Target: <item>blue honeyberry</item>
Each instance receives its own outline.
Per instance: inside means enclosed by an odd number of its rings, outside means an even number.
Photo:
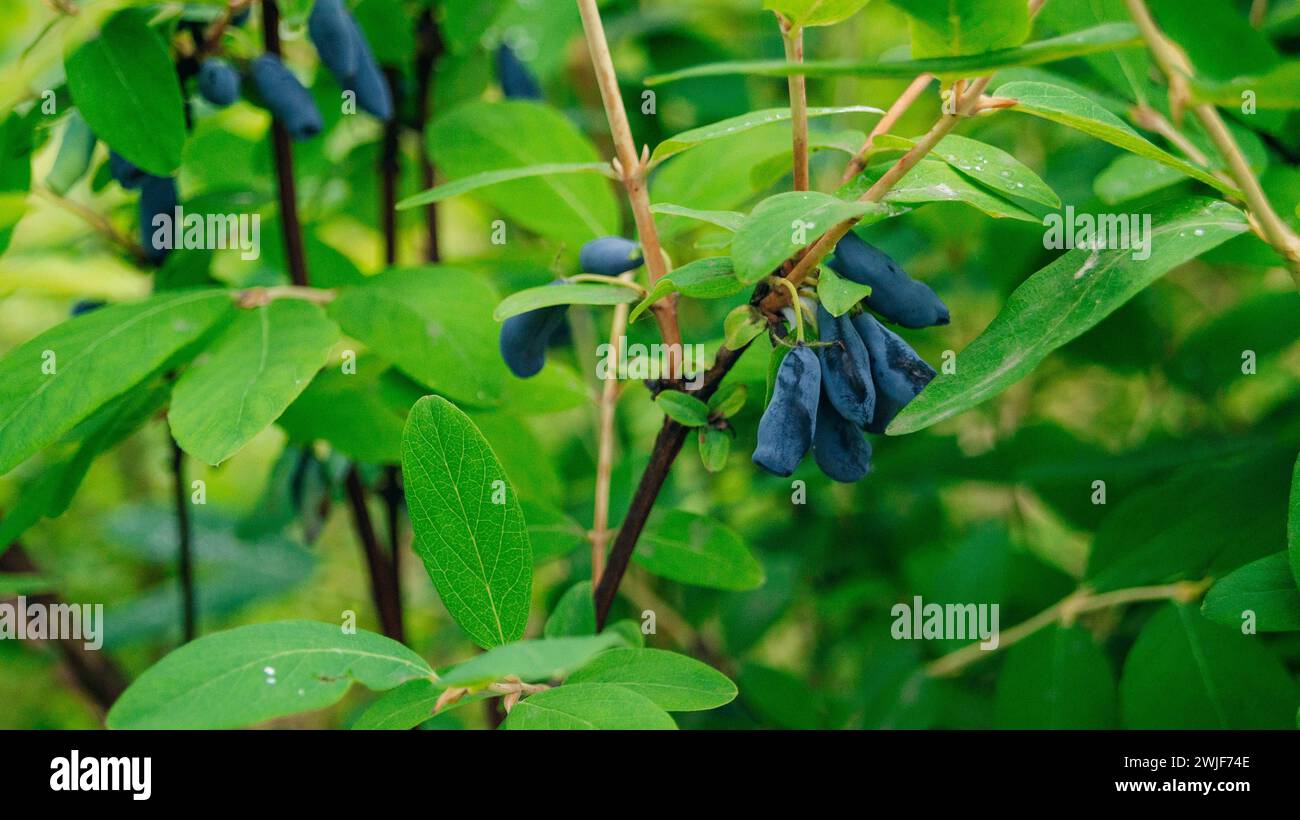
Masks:
[[[536,78],[527,66],[506,43],[502,43],[498,48],[496,54],[496,64],[498,79],[504,95],[507,99],[542,100],[543,92]]]
[[[865,427],[871,420],[875,411],[877,399],[873,382],[869,351],[848,316],[833,317],[819,304],[818,309],[818,325],[821,341],[826,344],[816,349],[822,368],[822,381],[825,394],[839,415],[860,427]]]
[[[845,483],[854,483],[866,477],[871,469],[872,448],[859,426],[840,415],[828,401],[823,400],[818,409],[817,422],[814,440],[814,457],[820,469],[833,480]]]
[[[349,20],[354,46],[357,53],[357,67],[355,75],[350,83],[344,85],[355,93],[358,106],[381,121],[391,120],[394,114],[392,94],[388,82],[373,53],[370,46],[356,21],[349,16]]]
[[[839,274],[857,283],[871,286],[872,292],[865,300],[866,305],[889,321],[910,328],[919,328],[948,324],[950,317],[948,309],[930,287],[909,277],[894,260],[850,231],[839,243],[833,255],[828,261],[828,265]]]
[[[165,228],[167,234],[171,233],[178,197],[175,179],[170,177],[159,177],[150,175],[140,185],[139,212],[141,240],[146,256],[152,264],[161,265],[171,250],[154,241],[155,232]],[[167,221],[158,225],[154,224],[155,217],[166,215]]]
[[[248,20],[251,14],[251,6],[246,6],[235,13],[231,19],[231,23],[236,26],[243,26]]]
[[[323,126],[321,114],[309,92],[276,55],[262,54],[252,62],[252,76],[262,100],[274,116],[282,123],[293,138],[298,140],[310,138],[321,132]]]
[[[95,136],[80,113],[74,111],[68,119],[55,160],[46,178],[46,186],[55,193],[63,195],[84,176],[90,164],[97,141]]]
[[[530,378],[541,371],[545,363],[546,351],[552,337],[563,327],[567,311],[567,305],[558,305],[531,311],[508,318],[503,324],[500,336],[500,352],[506,364],[513,374],[520,378]],[[564,284],[562,280],[557,280],[550,285]]]
[[[866,429],[873,433],[881,434],[903,408],[915,398],[936,375],[936,371],[917,354],[907,342],[884,326],[873,316],[864,312],[855,317],[853,321],[870,354],[872,371],[877,393],[877,405],[874,417]]]
[[[821,377],[819,360],[810,348],[799,346],[789,351],[779,367],[772,397],[760,420],[757,436],[758,444],[752,456],[753,462],[762,469],[779,476],[791,475],[812,446],[817,426],[817,413],[821,392]]]
[[[142,170],[116,152],[110,150],[109,161],[110,174],[113,178],[122,187],[128,190],[138,189],[148,175]]]
[[[640,267],[644,261],[639,251],[637,243],[622,237],[609,236],[589,241],[580,250],[580,267],[584,272],[609,276],[617,276]]]
[[[89,313],[104,307],[107,303],[103,300],[91,299],[82,299],[76,301],[70,309],[69,314],[72,318]]]
[[[198,88],[201,95],[209,102],[216,106],[223,107],[232,105],[239,97],[241,81],[238,72],[223,60],[216,58],[208,58],[201,64],[198,75]]]
[[[308,34],[316,48],[320,59],[342,86],[348,87],[358,70],[358,53],[350,14],[341,0],[316,0],[307,21]]]

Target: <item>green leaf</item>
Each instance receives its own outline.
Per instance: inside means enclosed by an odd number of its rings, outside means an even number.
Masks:
[[[688,585],[736,591],[750,590],[762,585],[764,578],[763,569],[738,534],[715,520],[681,510],[666,510],[654,514],[647,525],[633,558],[649,571],[664,578]]]
[[[569,636],[580,636],[596,634],[597,629],[592,585],[590,581],[582,581],[572,585],[560,598],[546,622],[542,632],[547,639]]]
[[[1300,457],[1298,457],[1294,466],[1289,502],[1289,509],[1287,531],[1287,542],[1292,570],[1296,583],[1300,587]]]
[[[768,324],[756,307],[748,305],[741,305],[731,311],[724,320],[725,346],[732,350],[740,350],[768,329]]]
[[[170,176],[179,169],[185,138],[185,120],[180,85],[165,42],[146,25],[143,17],[132,12],[114,15],[104,26],[99,36],[86,42],[66,57],[65,63],[68,85],[77,108],[96,135],[124,157],[145,171],[160,176]]]
[[[675,421],[688,427],[701,427],[708,423],[709,410],[704,402],[683,392],[675,390],[667,390],[658,394],[655,398],[655,402],[666,415]]]
[[[298,300],[276,300],[267,305],[240,312],[197,362],[184,373],[175,386],[168,421],[177,443],[188,453],[214,466],[234,455],[257,434],[274,422],[304,389],[324,365],[332,345],[338,340],[338,329],[319,306]]]
[[[30,595],[52,591],[54,585],[48,578],[35,574],[28,574],[0,573],[0,597],[7,598],[15,596]]]
[[[387,691],[367,708],[352,726],[353,730],[406,730],[416,727],[432,718],[437,701],[446,688],[442,683],[428,679],[418,679],[409,681]]]
[[[946,80],[985,75],[1005,68],[1036,65],[1119,49],[1140,47],[1141,41],[1137,29],[1130,23],[1111,23],[1056,37],[1032,42],[1022,46],[966,55],[890,61],[809,61],[802,63],[789,63],[783,60],[735,61],[696,66],[649,77],[644,81],[648,87],[693,78],[739,74],[768,77],[799,75],[810,77],[852,76],[883,79],[911,79],[922,73],[929,73]]]
[[[475,101],[460,106],[434,121],[427,138],[427,149],[441,172],[454,181],[491,171],[530,168],[541,165],[601,164],[601,156],[588,139],[563,114],[543,104],[523,101],[489,102]],[[571,174],[516,179],[479,190],[480,196],[524,228],[575,247],[595,237],[620,234],[621,214],[608,179]]]
[[[506,730],[672,730],[677,726],[668,714],[647,697],[624,687],[610,684],[588,683],[563,686],[536,694],[519,701],[501,726]]]
[[[1071,250],[1032,276],[1010,296],[994,322],[957,357],[955,374],[941,374],[889,425],[888,434],[901,435],[923,429],[988,400],[1033,370],[1049,353],[1082,334],[1172,268],[1195,257],[1248,229],[1241,212],[1225,203],[1202,199],[1186,199],[1158,207],[1152,214],[1149,259],[1134,260],[1129,249]]]
[[[739,674],[739,689],[742,702],[761,720],[782,729],[822,729],[827,728],[826,705],[823,698],[803,680],[783,670],[768,667],[747,661]]]
[[[1093,180],[1093,191],[1104,204],[1111,205],[1146,196],[1187,179],[1186,175],[1165,164],[1133,154],[1121,154]]]
[[[141,426],[164,406],[168,392],[167,385],[156,379],[152,384],[139,386],[105,405],[76,427],[66,438],[75,440],[75,448],[68,457],[53,463],[45,463],[34,479],[23,484],[16,499],[0,512],[0,544],[9,545],[42,518],[55,518],[66,512],[95,459],[119,443]]]
[[[705,143],[775,123],[789,121],[791,117],[790,108],[773,108],[751,112],[683,132],[665,140],[655,148],[651,158],[651,164],[655,165],[675,155]],[[847,106],[843,107],[813,107],[808,110],[809,119],[844,113],[867,113],[884,114],[881,109],[868,106]]]
[[[834,272],[829,266],[821,267],[817,287],[818,297],[824,308],[834,317],[842,316],[863,299],[870,295],[872,288],[868,285],[862,285],[847,279]]]
[[[1196,581],[1208,574],[1216,576],[1280,549],[1286,525],[1286,478],[1290,464],[1289,452],[1256,449],[1215,459],[1211,470],[1202,462],[1190,462],[1160,481],[1153,481],[1129,493],[1102,522],[1090,552],[1086,576],[1091,587],[1103,591],[1160,582],[1176,577]]]
[[[1061,204],[1059,196],[1036,174],[1013,156],[992,145],[957,135],[948,135],[937,144],[933,153],[962,174],[988,187],[1007,195],[1028,199],[1053,208],[1059,208]],[[908,149],[916,143],[912,140],[906,140]]]
[[[884,196],[886,206],[916,205],[933,202],[952,201],[965,203],[994,218],[1010,218],[1041,224],[1041,220],[1010,201],[973,183],[945,162],[936,160],[922,160]],[[839,192],[840,196],[855,198],[866,191],[873,181],[871,174],[862,174]]]
[[[725,675],[688,656],[656,649],[613,649],[599,655],[568,678],[566,685],[586,683],[602,683],[619,685],[643,695],[668,712],[710,710],[724,705],[736,698],[737,688]]]
[[[357,360],[355,373],[344,372],[341,367],[332,366],[318,373],[304,391],[284,412],[277,421],[292,441],[307,445],[319,440],[326,441],[337,451],[355,460],[372,463],[396,463],[401,459],[401,440],[408,406],[397,406],[384,377],[397,371],[385,371],[386,365],[372,357],[362,357]]]
[[[1168,604],[1155,613],[1138,636],[1126,660],[1120,684],[1121,711],[1124,728],[1192,729],[1197,728],[1241,729],[1293,728],[1298,695],[1295,683],[1277,659],[1259,644],[1259,639],[1208,622],[1193,607]]]
[[[235,310],[228,292],[204,290],[159,295],[142,302],[109,306],[69,320],[14,349],[0,360],[0,475],[7,472],[29,456],[58,439],[100,407],[161,369],[178,364],[189,348]]]
[[[587,531],[573,518],[553,506],[530,499],[524,499],[523,506],[535,564],[543,561],[568,555],[589,542]]]
[[[841,22],[853,16],[866,5],[869,0],[764,0],[763,8],[779,12],[796,27],[827,26]]]
[[[701,460],[707,471],[716,473],[725,468],[731,447],[731,437],[728,432],[712,427],[705,427],[699,428],[698,443]]]
[[[1225,82],[1218,82],[1201,77],[1191,77],[1191,83],[1194,97],[1199,101],[1226,107],[1239,107],[1249,98],[1260,110],[1286,110],[1300,108],[1300,61],[1287,61],[1260,75],[1236,78]]]
[[[1246,624],[1244,617],[1248,611],[1253,614],[1251,622],[1258,631],[1287,631],[1300,630],[1300,591],[1291,572],[1287,553],[1279,552],[1240,567],[1213,585],[1207,593],[1202,605],[1202,614],[1210,621],[1226,626],[1240,628]]]
[[[4,159],[0,167],[0,254],[6,250],[12,238],[13,230],[26,212],[27,200],[31,185],[31,155],[33,148],[33,131],[35,116],[21,116],[15,112],[8,114],[0,124],[0,158]]]
[[[1116,682],[1108,659],[1087,630],[1077,626],[1065,627],[1053,625],[1010,648],[998,679],[996,699],[997,723],[999,728],[1032,729],[1084,729],[1113,728],[1117,721],[1117,701]]]
[[[525,682],[539,682],[562,678],[585,664],[600,652],[625,645],[622,637],[611,632],[595,635],[555,637],[511,643],[496,647],[442,673],[439,677],[444,685],[471,688],[481,687],[509,676],[515,676]]]
[[[815,241],[817,237],[841,221],[874,212],[885,212],[886,208],[876,203],[846,201],[824,193],[809,191],[783,193],[767,198],[757,205],[735,236],[732,243],[732,258],[738,278],[745,283],[753,283],[770,274],[797,251]]]
[[[1019,81],[1004,84],[995,91],[996,96],[1015,99],[1018,103],[1010,109],[1053,121],[1070,127],[1136,154],[1165,164],[1232,197],[1241,198],[1241,193],[1208,172],[1163,150],[1148,141],[1117,117],[1095,102],[1067,88],[1039,82]]]
[[[547,307],[575,304],[600,305],[626,304],[637,300],[637,292],[631,288],[613,284],[581,282],[534,287],[512,294],[504,299],[496,306],[493,317],[498,322],[523,313]]]
[[[498,295],[484,279],[469,271],[440,266],[393,269],[369,278],[364,284],[343,289],[327,311],[346,334],[366,344],[369,349],[423,385],[454,400],[480,406],[498,404],[508,376],[497,352],[497,332],[490,318]]]
[[[674,293],[681,293],[692,298],[703,299],[714,299],[730,297],[744,290],[746,286],[735,275],[731,257],[711,257],[694,261],[672,271],[657,281],[646,297],[634,308],[629,316],[629,321],[634,321],[660,299]]]
[[[354,681],[374,690],[386,690],[412,679],[431,677],[434,672],[422,658],[404,646],[385,637],[364,631],[348,634],[335,624],[306,621],[284,621],[240,627],[204,636],[173,651],[135,680],[109,711],[106,724],[112,729],[211,729],[249,726],[278,717],[319,709],[339,701]]]
[[[679,216],[708,223],[732,232],[738,231],[746,218],[743,213],[733,211],[699,210],[668,203],[651,205],[651,213],[675,216]]]
[[[974,54],[1019,46],[1027,38],[1030,28],[1028,5],[1019,0],[895,0],[889,1],[911,17],[912,54],[916,57],[953,56]]]
[[[402,461],[406,500],[415,536],[415,548],[450,614],[481,647],[489,648],[520,639],[526,627],[532,586],[532,552],[519,500],[487,441],[464,413],[441,397],[422,398],[411,411],[403,438]]]
[[[748,395],[748,388],[745,384],[735,383],[726,383],[709,399],[708,406],[710,414],[722,418],[729,418],[737,414],[745,405]]]
[[[588,173],[595,173],[609,176],[610,166],[604,163],[551,163],[520,168],[508,168],[474,174],[443,185],[438,186],[400,201],[396,206],[399,211],[442,201],[461,194],[509,181],[545,176]]]

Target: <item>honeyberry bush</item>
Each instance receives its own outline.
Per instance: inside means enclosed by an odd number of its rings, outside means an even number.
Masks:
[[[0,252],[0,596],[42,604],[105,603],[102,649],[72,639],[0,641],[1,726],[462,728],[1292,727],[1300,661],[1300,351],[1299,3],[1225,0],[716,0],[448,0],[270,0],[175,3],[0,0]],[[924,603],[999,607],[997,647],[946,630],[904,630]],[[249,247],[218,245],[208,231],[169,245],[155,228],[184,213],[259,226]],[[636,351],[667,344],[655,370]]]

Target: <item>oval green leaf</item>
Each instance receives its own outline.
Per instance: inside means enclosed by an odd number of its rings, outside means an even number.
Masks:
[[[585,683],[605,683],[619,685],[643,695],[665,710],[670,712],[710,710],[731,702],[737,695],[736,685],[724,675],[707,665],[685,655],[656,649],[613,649],[599,655],[568,678],[566,685]]]
[[[755,589],[763,584],[764,576],[763,569],[738,534],[715,520],[680,510],[669,510],[653,515],[643,534],[634,559],[649,571],[664,578],[688,585],[736,591]]]
[[[415,536],[414,546],[450,614],[481,647],[489,648],[520,639],[526,627],[532,586],[532,552],[519,500],[488,442],[464,413],[440,396],[423,397],[410,412],[403,437],[402,460],[406,499]]]

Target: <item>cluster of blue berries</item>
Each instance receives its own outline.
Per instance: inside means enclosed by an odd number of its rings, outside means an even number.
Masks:
[[[851,232],[842,239],[827,264],[843,277],[872,288],[861,309],[835,318],[819,305],[817,310],[820,341],[816,349],[799,343],[788,352],[779,368],[770,402],[760,421],[754,464],[779,476],[790,476],[811,448],[822,472],[838,482],[858,482],[870,472],[872,449],[862,432],[883,433],[890,422],[935,376],[935,371],[900,337],[884,326],[872,312],[901,327],[918,328],[949,323],[949,310],[929,287],[912,279],[887,255]]]

